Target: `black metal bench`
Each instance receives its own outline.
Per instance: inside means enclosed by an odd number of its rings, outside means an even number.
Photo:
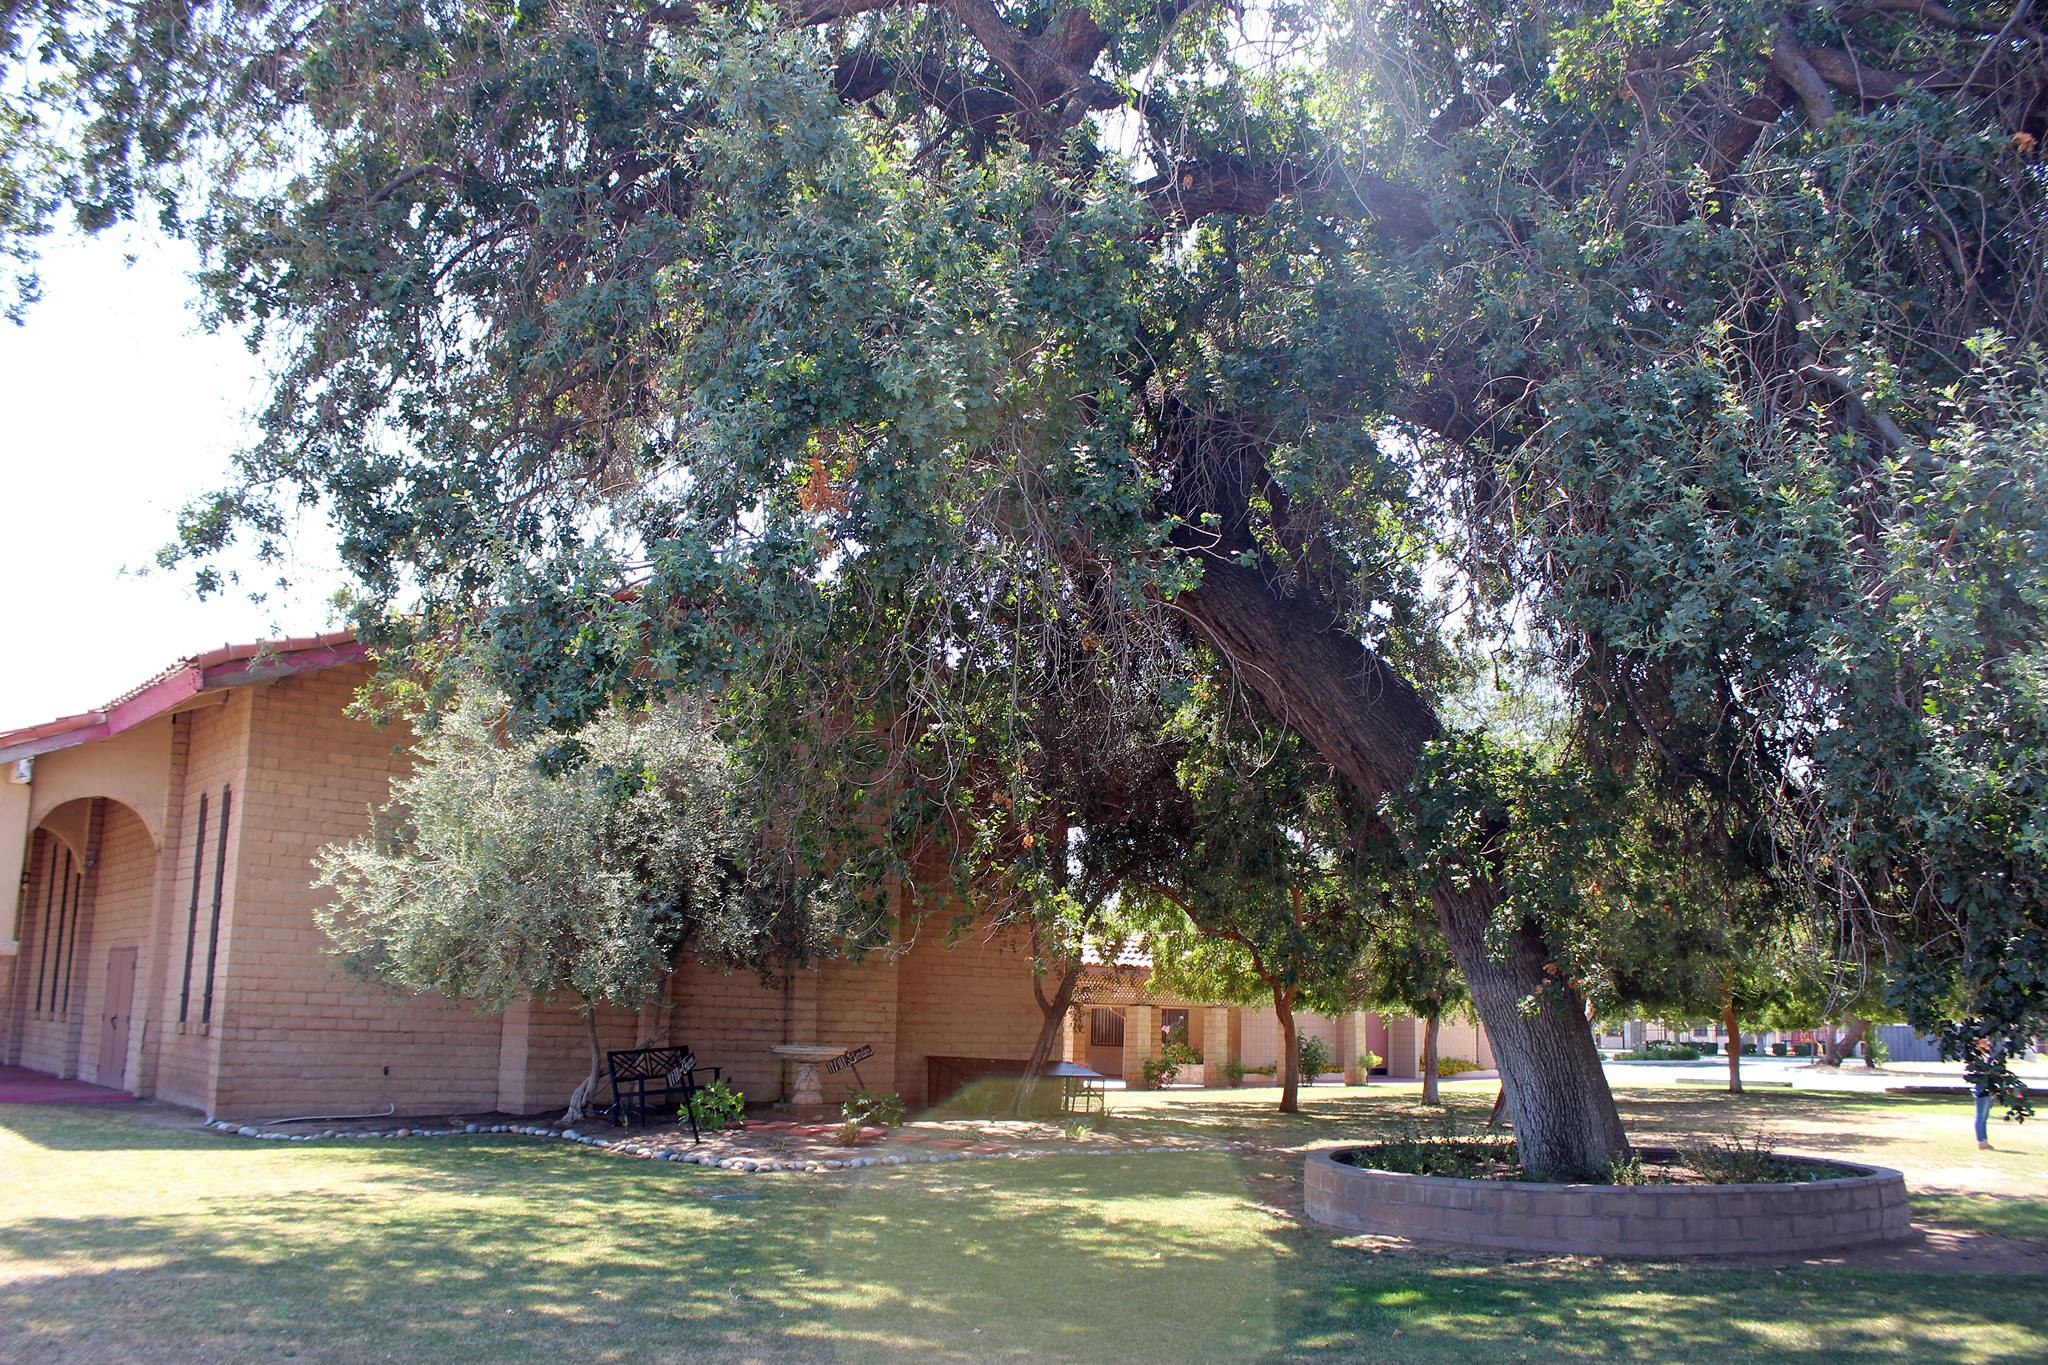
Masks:
[[[706,1071],[714,1081],[722,1077],[719,1066],[698,1067],[694,1053],[686,1047],[664,1047],[609,1052],[607,1056],[613,1099],[610,1111],[615,1126],[623,1126],[629,1114],[644,1126],[648,1121],[649,1101],[665,1101],[676,1106],[690,1127],[694,1141],[702,1141],[690,1101],[701,1087],[696,1077]]]

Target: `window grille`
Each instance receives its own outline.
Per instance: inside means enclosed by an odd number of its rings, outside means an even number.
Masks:
[[[208,817],[208,795],[202,792],[199,802],[197,828],[193,849],[192,877],[188,910],[187,944],[185,956],[178,1020],[182,1024],[188,1021],[196,942],[196,934]]]
[[[201,1022],[211,1023],[213,1008],[226,859],[232,795],[230,787],[223,785],[216,848],[215,877],[211,909],[209,948],[204,981]]]
[[[47,863],[44,869],[46,896],[38,944],[39,954],[35,1012],[39,1015],[46,1009],[45,992],[49,976],[52,930],[57,912],[57,893],[60,882],[68,884],[69,874],[67,850],[65,868],[61,878],[58,872],[58,851],[60,846],[54,839],[45,839]]]
[[[1090,1012],[1090,1045],[1100,1047],[1122,1047],[1124,1039],[1124,1020],[1122,1014],[1114,1009],[1097,1007]]]

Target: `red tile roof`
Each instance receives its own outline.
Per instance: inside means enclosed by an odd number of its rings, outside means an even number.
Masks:
[[[1084,966],[1140,969],[1149,972],[1152,966],[1152,961],[1141,940],[1105,944],[1092,940],[1084,940],[1082,948],[1082,961]]]
[[[367,647],[358,642],[352,632],[343,630],[323,634],[227,645],[183,658],[94,710],[0,733],[0,761],[9,761],[110,737],[166,712],[189,698],[221,689],[359,661],[367,656]]]

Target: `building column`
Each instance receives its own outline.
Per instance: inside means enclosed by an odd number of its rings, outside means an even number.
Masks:
[[[1343,1074],[1345,1084],[1354,1086],[1365,1084],[1368,1078],[1371,1053],[1367,1037],[1368,1019],[1365,1011],[1352,1011],[1339,1017],[1338,1055],[1337,1060]]]
[[[496,1108],[502,1113],[525,1114],[534,1109],[530,1072],[530,1047],[533,1005],[532,997],[523,997],[501,1013]]]
[[[188,805],[187,776],[192,724],[190,713],[171,716],[171,756],[149,925],[138,961],[137,997],[131,1017],[141,1025],[132,1041],[131,1092],[141,1097],[154,1096],[165,1035],[177,1026],[170,1007],[172,967],[178,935],[179,884],[177,875],[180,853],[184,846]]]
[[[1231,1084],[1225,1070],[1228,1064],[1239,1057],[1239,1038],[1235,1023],[1234,1010],[1228,1006],[1210,1006],[1201,1011],[1204,1033],[1202,1082],[1205,1087],[1222,1088]]]
[[[1150,1004],[1134,1004],[1126,1007],[1124,1014],[1124,1040],[1122,1052],[1122,1072],[1127,1088],[1136,1089],[1145,1086],[1143,1067],[1144,1060],[1157,1058],[1162,1050],[1157,1009]]]
[[[24,892],[32,832],[29,820],[32,787],[27,780],[15,780],[15,764],[9,762],[7,775],[0,777],[0,956],[17,957],[19,953],[19,910]],[[33,769],[33,760],[27,760],[21,771],[25,774]]]
[[[1085,1066],[1086,1060],[1089,1020],[1089,1011],[1084,1007],[1071,1008],[1060,1032],[1060,1043],[1057,1060]]]

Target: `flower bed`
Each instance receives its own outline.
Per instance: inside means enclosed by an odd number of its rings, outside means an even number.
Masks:
[[[1305,1163],[1305,1209],[1312,1219],[1344,1230],[1524,1251],[1651,1257],[1798,1253],[1897,1239],[1909,1233],[1905,1183],[1899,1171],[1778,1154],[1776,1163],[1813,1168],[1811,1179],[1745,1183],[1560,1184],[1508,1178],[1473,1179],[1383,1171],[1353,1161],[1368,1148],[1312,1152]],[[1640,1149],[1645,1166],[1688,1170],[1679,1153],[1666,1149]]]

